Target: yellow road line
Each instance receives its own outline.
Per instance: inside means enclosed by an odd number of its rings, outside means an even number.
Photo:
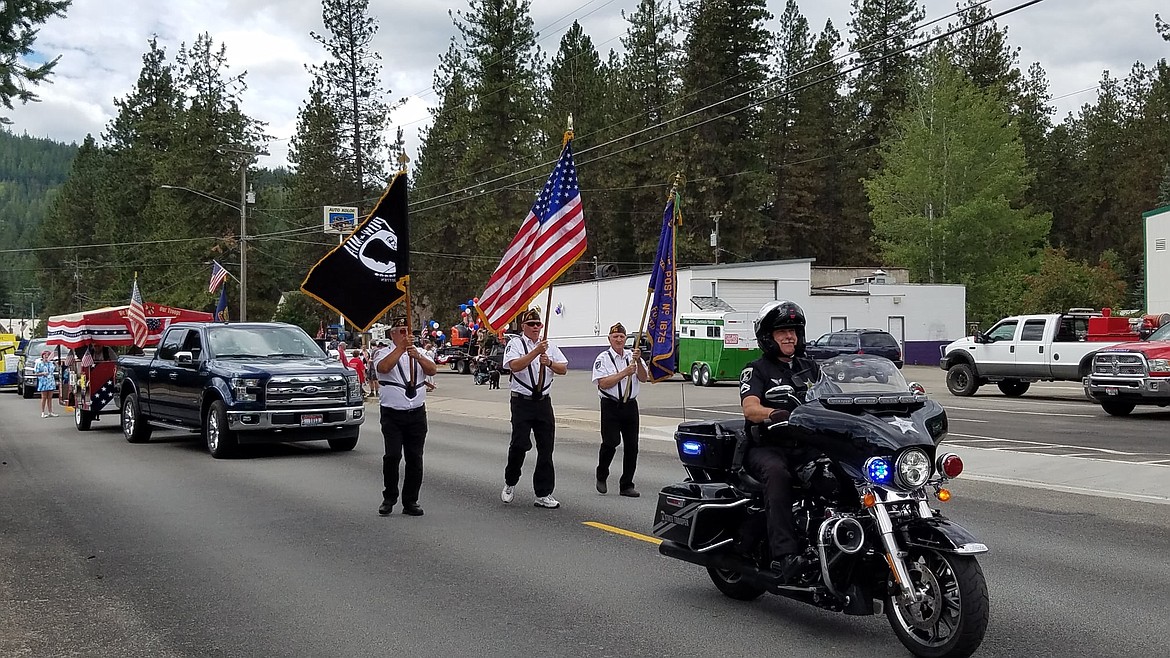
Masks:
[[[624,536],[657,545],[661,544],[663,540],[658,538],[642,534],[614,526],[592,521],[582,522],[585,525],[608,532]]]

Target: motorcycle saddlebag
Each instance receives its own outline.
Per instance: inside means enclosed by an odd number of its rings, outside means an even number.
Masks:
[[[723,470],[728,471],[732,468],[737,442],[744,432],[744,421],[739,419],[723,421],[704,420],[684,422],[678,425],[675,435],[676,445],[679,457],[684,465],[707,469]]]
[[[724,543],[729,543],[734,537],[734,531],[740,523],[740,517],[746,510],[747,498],[725,483],[713,482],[685,482],[667,486],[660,491],[652,534],[663,539],[676,542],[696,551],[708,550]]]

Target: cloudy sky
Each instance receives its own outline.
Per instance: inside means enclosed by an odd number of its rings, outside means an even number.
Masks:
[[[310,82],[304,65],[321,62],[325,52],[308,34],[322,29],[319,3],[311,0],[75,0],[66,17],[52,19],[43,26],[35,47],[44,56],[62,55],[51,84],[37,88],[41,101],[11,111],[12,131],[64,141],[79,141],[89,132],[98,137],[114,114],[114,99],[127,95],[135,83],[149,38],[155,34],[172,59],[181,43],[192,43],[200,32],[209,32],[217,44],[224,43],[232,73],[247,71],[248,88],[243,97],[244,111],[268,124],[270,158],[264,165],[283,165],[299,106]],[[1154,30],[1154,12],[1170,13],[1161,0],[1046,0],[999,20],[1009,28],[1009,41],[1020,48],[1021,69],[1037,61],[1046,69],[1059,118],[1093,99],[1103,70],[1123,78],[1136,60],[1151,64],[1170,55],[1170,47]],[[418,150],[418,130],[427,125],[427,108],[437,101],[429,83],[438,58],[455,32],[448,10],[466,8],[463,0],[370,0],[370,11],[381,25],[375,44],[383,58],[383,78],[392,98],[408,98],[392,119],[406,130],[409,152]],[[578,18],[600,52],[618,48],[626,25],[621,12],[632,13],[639,0],[532,0],[532,15],[542,49],[555,52],[562,32]],[[852,0],[800,0],[800,6],[816,32],[830,18],[844,35]],[[955,0],[925,0],[928,21],[954,11]],[[1021,4],[1025,0],[995,0],[988,5],[994,14]],[[768,6],[776,16],[783,10],[784,0],[769,0]]]

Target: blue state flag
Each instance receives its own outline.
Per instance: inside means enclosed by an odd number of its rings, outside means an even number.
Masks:
[[[227,323],[228,319],[226,286],[223,286],[220,291],[220,295],[216,307],[214,316],[216,320]]]
[[[677,365],[677,344],[675,326],[677,283],[676,266],[676,228],[682,224],[681,197],[676,193],[672,193],[665,208],[661,233],[653,271],[650,278],[649,288],[652,298],[647,330],[651,343],[651,353],[649,361],[649,378],[656,382],[671,378],[675,374]]]

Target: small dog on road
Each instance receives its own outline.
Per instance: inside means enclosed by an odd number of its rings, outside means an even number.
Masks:
[[[489,375],[489,389],[500,389],[500,371],[497,369],[493,369]]]

